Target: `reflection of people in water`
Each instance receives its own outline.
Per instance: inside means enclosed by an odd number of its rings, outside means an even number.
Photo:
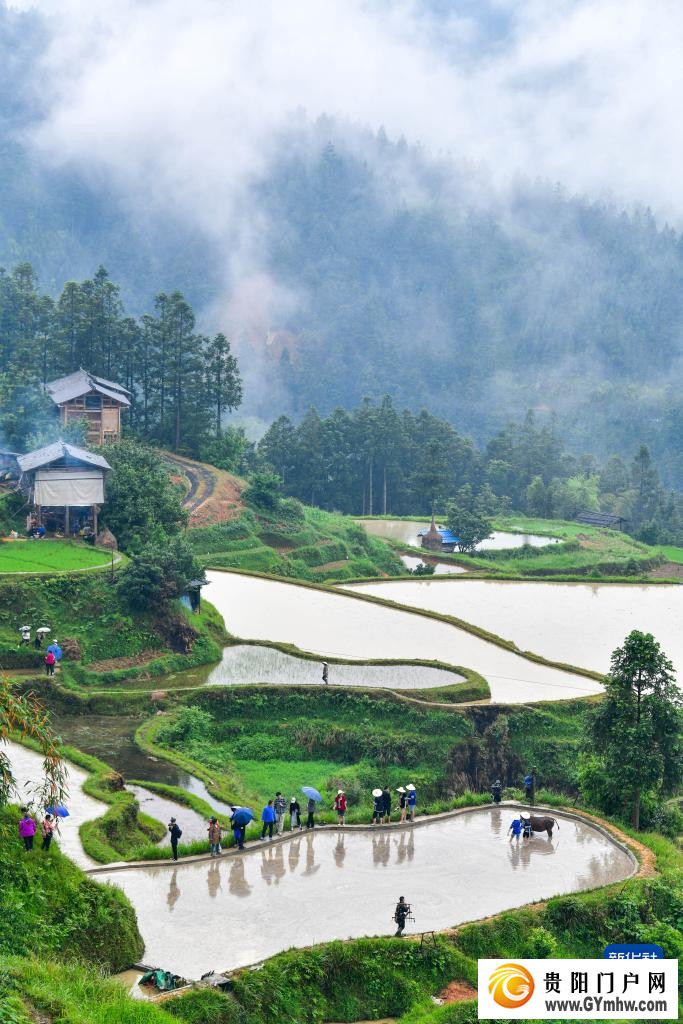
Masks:
[[[373,861],[375,865],[381,865],[385,867],[388,865],[390,857],[390,836],[386,833],[382,835],[373,835],[372,840],[372,845]]]
[[[290,872],[294,872],[297,868],[300,856],[300,851],[301,839],[299,838],[295,838],[289,844],[288,855],[288,859]]]
[[[231,866],[228,880],[230,893],[239,897],[248,897],[251,891],[251,887],[246,880],[245,873],[245,863],[243,859],[235,859]]]
[[[313,835],[309,834],[306,838],[306,867],[304,873],[306,875],[314,873],[319,870],[320,866],[315,864],[314,839]]]
[[[167,904],[170,912],[172,911],[180,895],[180,889],[177,883],[177,869],[174,869],[171,876],[167,898]]]
[[[337,867],[342,869],[346,853],[345,846],[345,837],[340,834],[338,838],[337,843],[333,850],[334,859]]]
[[[407,858],[409,862],[413,860],[415,851],[415,833],[411,831],[409,835],[407,847]]]
[[[207,876],[207,885],[210,898],[215,898],[220,888],[220,875],[218,863],[215,861],[209,865]]]
[[[261,868],[261,874],[267,885],[271,885],[274,880],[276,886],[285,873],[282,845],[275,846],[262,851]]]
[[[397,853],[396,860],[398,864],[403,863],[407,855],[406,840],[406,832],[402,832],[398,841],[394,839],[394,842],[397,848]],[[415,833],[411,833],[412,836]]]
[[[502,824],[502,812],[500,807],[494,806],[490,813],[491,828],[494,835],[500,835]]]

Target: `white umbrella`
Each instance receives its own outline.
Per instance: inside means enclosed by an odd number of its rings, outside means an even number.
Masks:
[[[28,625],[24,625],[20,627],[19,626],[19,631],[22,632],[26,630],[30,630],[31,627]]]
[[[373,797],[378,797],[382,795],[382,790],[378,788],[372,790],[372,793]]]
[[[51,629],[47,627],[41,627],[36,630],[37,635],[38,634],[49,634],[51,631]]]

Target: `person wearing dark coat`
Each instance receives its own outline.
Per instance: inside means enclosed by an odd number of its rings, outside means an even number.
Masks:
[[[388,786],[385,786],[381,797],[382,803],[382,823],[386,824],[390,822],[391,818],[391,794]]]
[[[309,798],[307,804],[307,822],[306,829],[313,829],[315,824],[314,817],[316,809],[316,802],[313,798]]]
[[[406,921],[407,918],[410,913],[410,906],[405,901],[405,897],[401,896],[396,907],[394,915],[394,920],[398,926],[395,936],[400,937],[402,936]]]
[[[502,796],[502,785],[500,780],[498,778],[491,787],[491,792],[494,803],[499,804],[501,800]]]
[[[177,823],[176,819],[172,817],[169,822],[168,829],[170,834],[170,838],[172,851],[172,859],[177,862],[178,859],[178,843],[181,836],[182,832]]]

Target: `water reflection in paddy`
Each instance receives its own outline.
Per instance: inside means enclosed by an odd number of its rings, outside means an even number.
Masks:
[[[468,571],[464,566],[443,562],[435,562],[429,558],[428,563],[434,566],[434,575],[456,575],[464,573]],[[401,560],[406,567],[412,571],[416,569],[419,565],[423,564],[423,559],[417,556],[401,555]]]
[[[298,658],[273,648],[255,645],[236,645],[224,649],[221,663],[209,673],[207,685],[246,685],[256,683],[264,683],[282,685],[322,685],[322,662]],[[439,668],[412,665],[362,666],[331,663],[328,670],[328,684],[372,688],[415,689],[448,686],[463,680],[463,676]]]
[[[438,621],[351,598],[345,595],[232,573],[211,572],[207,574],[209,584],[204,593],[224,617],[227,628],[236,636],[293,644],[302,649],[333,657],[439,660],[447,664],[471,667],[483,674],[489,682],[493,700],[517,703],[533,700],[558,699],[600,692],[599,683],[575,674],[537,664],[468,632]]]
[[[210,969],[227,969],[255,962],[294,945],[299,947],[335,939],[393,932],[392,914],[398,895],[404,894],[414,908],[415,921],[406,930],[438,929],[562,893],[590,888],[627,877],[634,870],[631,858],[596,829],[563,817],[552,841],[537,836],[526,843],[509,843],[505,835],[514,811],[504,808],[471,813],[409,829],[360,833],[333,829],[298,836],[286,844],[260,843],[240,856],[169,867],[151,866],[95,876],[120,886],[134,903],[146,947],[144,959],[195,979]]]
[[[420,531],[428,527],[429,523],[407,520],[365,520],[356,521],[371,534],[417,547],[421,546]],[[477,545],[477,550],[498,550],[521,547],[525,545],[537,547],[560,543],[558,538],[547,537],[529,534],[494,531],[491,536]]]
[[[417,580],[393,583],[356,584],[353,589],[418,607],[456,616],[514,641],[520,649],[530,650],[549,658],[602,672],[607,671],[611,653],[633,629],[652,632],[683,678],[683,587],[675,585],[591,584],[478,580],[439,582]]]

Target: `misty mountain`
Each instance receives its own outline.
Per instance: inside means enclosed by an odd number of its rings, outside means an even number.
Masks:
[[[274,141],[274,157],[248,194],[258,263],[234,267],[227,287],[223,239],[219,241],[175,209],[137,203],[102,170],[51,166],[24,142],[24,127],[40,114],[40,97],[22,88],[32,51],[42,45],[43,24],[35,16],[11,14],[0,6],[3,54],[0,108],[0,263],[8,267],[25,258],[38,270],[42,285],[55,294],[68,279],[89,277],[101,262],[119,284],[130,312],[150,311],[156,291],[179,288],[202,314],[206,331],[227,328],[239,353],[246,380],[245,410],[269,421],[281,411],[298,417],[313,403],[323,415],[339,404],[351,409],[364,397],[391,394],[402,407],[428,408],[480,442],[531,407],[541,416],[556,416],[559,431],[576,451],[629,454],[640,440],[649,443],[666,483],[683,487],[681,371],[683,341],[683,254],[680,236],[644,210],[629,210],[575,196],[545,182],[519,183],[502,196],[488,187],[482,172],[449,156],[431,157],[402,140],[392,144],[385,134],[323,118],[311,125],[303,118]],[[270,300],[254,281],[267,282]]]

